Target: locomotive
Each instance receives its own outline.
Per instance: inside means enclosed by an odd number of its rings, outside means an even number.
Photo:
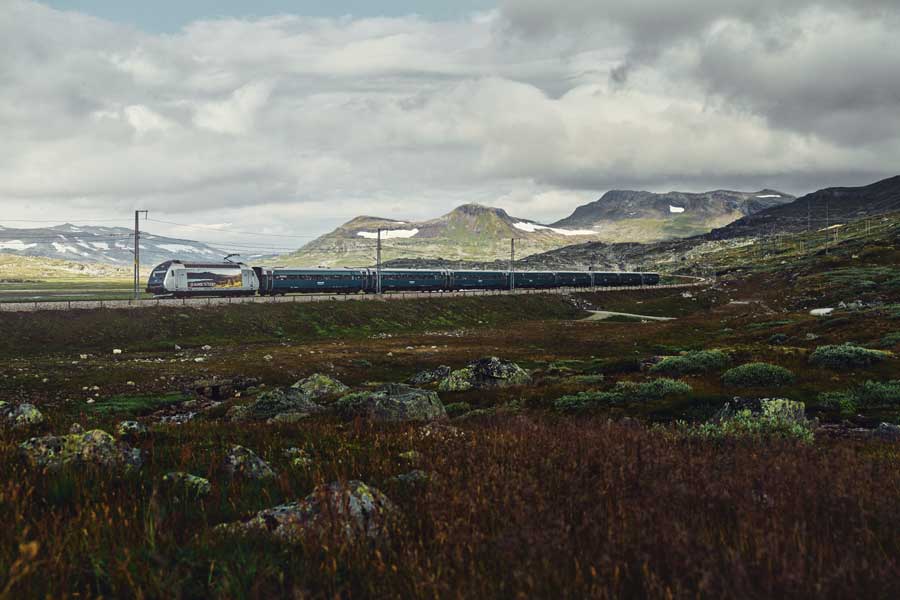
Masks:
[[[196,263],[173,260],[157,265],[150,274],[146,291],[158,297],[174,297],[280,295],[303,293],[374,293],[378,291],[378,270],[369,268],[354,268],[336,269],[320,268],[262,267],[233,262],[213,263]],[[658,273],[582,271],[516,271],[381,269],[381,292],[419,292],[487,290],[576,288],[657,285],[661,277]]]

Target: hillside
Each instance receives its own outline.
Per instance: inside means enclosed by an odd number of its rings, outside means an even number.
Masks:
[[[419,222],[400,221],[367,216],[358,217],[309,243],[298,251],[279,258],[277,264],[313,266],[367,266],[375,263],[377,229],[382,227],[383,259],[387,261],[396,258],[439,258],[451,261],[508,259],[510,251],[510,239],[516,238],[517,256],[526,256],[595,237],[591,231],[544,226],[529,220],[513,217],[501,209],[467,203],[436,219]]]
[[[731,239],[741,237],[769,235],[773,233],[799,232],[808,230],[817,231],[855,220],[878,216],[900,210],[900,175],[865,186],[828,188],[811,193],[785,205],[775,206],[742,218],[710,233],[709,239]]]
[[[600,199],[577,208],[572,215],[555,223],[555,227],[586,229],[594,230],[600,240],[607,242],[651,242],[703,234],[741,218],[795,200],[793,196],[778,191],[765,189],[757,192],[742,192],[722,190],[700,193],[671,192],[660,194],[643,191],[613,190],[605,194]]]
[[[0,252],[16,256],[47,258],[79,263],[98,263],[113,266],[130,267],[133,263],[133,233],[131,229],[116,227],[82,226],[65,224],[52,227],[23,229],[0,227]],[[224,255],[223,251],[203,243],[155,235],[144,232],[141,236],[141,258],[144,265],[151,265],[175,258],[185,260],[218,260]]]

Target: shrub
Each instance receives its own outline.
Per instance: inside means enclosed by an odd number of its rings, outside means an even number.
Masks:
[[[809,359],[812,364],[822,367],[838,370],[869,366],[888,357],[888,354],[882,351],[865,348],[849,343],[844,344],[820,346],[811,354]]]
[[[814,437],[812,425],[805,415],[805,404],[785,399],[763,399],[761,403],[761,412],[755,413],[749,409],[726,411],[724,415],[715,420],[698,425],[689,425],[682,422],[677,425],[677,432],[687,436],[708,439],[759,437],[772,437],[791,438],[806,442],[812,442]]]
[[[449,417],[453,418],[470,412],[472,411],[472,407],[469,403],[465,402],[458,402],[454,403],[446,404],[445,409]]]
[[[781,366],[760,362],[746,364],[730,369],[723,374],[722,381],[726,386],[739,387],[768,387],[787,384],[794,382],[794,374]]]
[[[893,332],[886,335],[881,339],[881,346],[887,348],[895,346],[900,344],[900,331],[896,331],[898,332]]]
[[[650,372],[680,376],[690,374],[696,374],[723,369],[729,365],[730,358],[726,353],[719,350],[702,350],[687,353],[679,356],[668,357],[651,367]]]
[[[768,343],[771,345],[783,345],[789,340],[789,336],[783,333],[777,333],[769,337]]]
[[[819,401],[823,406],[840,409],[842,414],[853,414],[861,408],[869,408],[892,407],[900,405],[900,380],[883,382],[869,381],[845,391],[824,393],[819,395]]]
[[[564,396],[554,401],[554,408],[561,412],[580,412],[596,408],[602,405],[619,404],[630,402],[643,402],[663,399],[668,396],[688,394],[692,391],[691,386],[683,382],[664,378],[660,378],[644,382],[618,382],[612,391],[598,392],[582,392],[577,394]]]

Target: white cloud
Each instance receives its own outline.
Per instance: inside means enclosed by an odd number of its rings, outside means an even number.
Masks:
[[[827,185],[864,183],[895,172],[900,160],[900,116],[897,112],[900,16],[894,2],[694,0],[683,2],[502,0],[499,9],[464,20],[440,22],[420,18],[318,19],[290,15],[257,20],[222,19],[194,23],[175,35],[153,35],[24,0],[10,0],[0,5],[0,73],[0,202],[9,218],[45,213],[48,206],[67,216],[122,215],[143,207],[160,218],[185,223],[233,223],[230,227],[181,230],[154,224],[153,231],[197,238],[234,240],[228,229],[311,236],[361,213],[410,221],[431,218],[467,201],[500,206],[519,217],[550,223],[611,187],[653,189],[780,188],[796,193]],[[279,239],[269,245],[299,245],[303,240]]]

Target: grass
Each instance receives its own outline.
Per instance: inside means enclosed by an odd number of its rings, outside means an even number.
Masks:
[[[169,394],[159,395],[119,395],[99,400],[92,404],[86,405],[85,412],[99,416],[133,417],[145,415],[165,407],[182,402],[189,398],[179,392],[174,392]]]

